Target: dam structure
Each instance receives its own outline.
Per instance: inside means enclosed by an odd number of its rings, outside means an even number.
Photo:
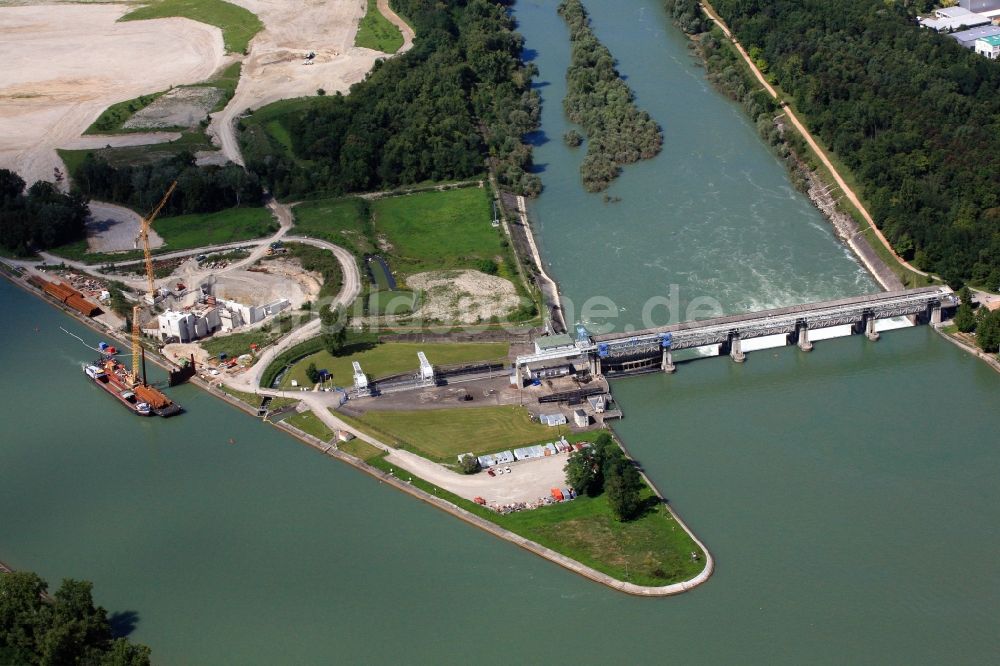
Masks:
[[[913,323],[941,323],[942,311],[957,308],[958,300],[946,285],[894,291],[694,321],[690,321],[627,333],[610,333],[591,336],[583,326],[578,326],[576,340],[566,339],[564,344],[536,346],[536,353],[518,356],[515,362],[515,376],[518,383],[541,376],[560,366],[579,371],[586,369],[593,375],[619,375],[654,371],[675,372],[673,352],[689,349],[717,349],[719,355],[728,353],[735,362],[745,361],[743,342],[750,339],[785,334],[787,344],[796,344],[804,351],[811,351],[810,330],[849,325],[851,334],[864,334],[871,340],[878,340],[875,321],[903,316],[909,317]]]

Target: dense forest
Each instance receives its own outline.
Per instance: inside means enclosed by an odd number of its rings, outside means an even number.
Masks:
[[[531,149],[521,138],[538,127],[539,98],[529,85],[537,68],[521,62],[522,37],[513,31],[514,25],[502,0],[394,0],[393,7],[411,22],[418,36],[413,48],[404,55],[378,62],[364,81],[351,87],[350,94],[330,96],[278,118],[291,141],[291,156],[260,123],[242,122],[241,144],[249,168],[260,175],[277,197],[296,196],[319,192],[332,194],[383,189],[430,180],[461,179],[483,173],[487,156],[495,161],[501,185],[521,194],[537,194],[541,182],[531,171]]]
[[[1000,64],[976,55],[948,37],[916,27],[913,7],[900,3],[870,3],[841,0],[715,0],[714,5],[762,69],[791,96],[810,127],[854,173],[873,216],[900,254],[920,267],[938,273],[954,285],[969,279],[997,290],[1000,284]],[[699,28],[688,0],[668,0],[668,5],[685,29]]]
[[[32,251],[51,248],[83,238],[85,234],[85,225],[89,212],[86,199],[77,193],[67,195],[59,192],[53,184],[43,181],[37,182],[25,191],[25,181],[12,171],[0,168],[0,246],[20,255],[28,254]]]
[[[77,664],[95,666],[149,666],[151,653],[148,647],[132,643],[127,638],[115,638],[106,609],[94,606],[91,583],[66,579],[50,597],[47,593],[47,583],[36,574],[30,572],[0,573],[0,663],[31,665]],[[115,619],[134,624],[132,613]]]
[[[594,35],[585,9],[579,0],[563,0],[557,10],[570,27],[571,61],[567,74],[567,94],[564,100],[564,109],[569,119],[583,128],[587,139],[587,154],[580,167],[585,189],[592,192],[604,190],[619,175],[622,165],[653,157],[661,150],[662,136],[658,126],[645,111],[641,111],[634,102],[634,95],[615,68],[615,62],[610,52]],[[579,144],[577,138],[568,133],[566,140],[570,145]]]
[[[139,211],[150,211],[158,204],[172,181],[178,181],[177,189],[167,202],[163,212],[163,216],[213,212],[238,206],[260,206],[263,199],[263,191],[258,178],[235,165],[197,167],[193,155],[182,153],[174,157],[152,165],[130,166],[115,166],[100,157],[90,153],[72,175],[75,187],[89,198],[121,204]]]

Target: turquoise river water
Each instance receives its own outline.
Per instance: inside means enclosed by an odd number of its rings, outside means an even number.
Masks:
[[[189,412],[169,421],[133,418],[84,380],[79,368],[91,353],[59,327],[96,342],[96,334],[1,280],[0,298],[6,317],[0,335],[0,559],[57,581],[66,575],[95,581],[98,602],[134,623],[133,637],[152,646],[158,664],[296,664],[403,661],[427,663],[599,663],[689,661],[712,663],[985,663],[1000,654],[1000,502],[997,399],[1000,377],[923,327],[886,333],[877,344],[857,338],[822,341],[809,356],[788,348],[751,353],[742,367],[720,358],[683,363],[674,376],[650,375],[614,384],[627,416],[618,429],[630,449],[717,558],[717,574],[696,591],[670,599],[635,599],[604,589],[445,515],[313,451],[190,386],[172,391]],[[561,94],[569,44],[553,4],[520,2],[516,11],[543,82],[545,137],[536,150],[546,191],[534,207],[546,260],[571,301],[602,295],[623,307],[619,323],[637,325],[644,301],[678,284],[683,304],[710,295],[724,312],[871,291],[873,285],[804,200],[734,106],[714,92],[655,2],[588,2],[598,34],[614,52],[642,104],[665,129],[664,151],[657,159],[628,168],[611,192],[623,202],[607,206],[579,189],[578,154],[562,146]]]

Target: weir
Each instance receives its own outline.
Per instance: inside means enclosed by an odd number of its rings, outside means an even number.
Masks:
[[[941,310],[957,307],[957,299],[949,287],[939,286],[895,291],[786,307],[757,312],[680,323],[628,333],[610,333],[586,337],[578,334],[575,345],[517,357],[515,367],[518,378],[530,368],[547,363],[563,363],[572,358],[586,358],[592,374],[634,374],[659,370],[670,373],[675,371],[672,353],[679,350],[718,345],[720,354],[729,354],[734,362],[744,362],[743,341],[759,337],[786,334],[786,344],[797,344],[802,351],[813,350],[808,331],[833,326],[850,325],[852,333],[865,334],[872,342],[880,337],[874,326],[877,320],[909,315],[916,323],[941,323]]]

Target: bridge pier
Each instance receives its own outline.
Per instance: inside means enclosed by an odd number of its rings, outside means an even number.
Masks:
[[[808,352],[813,350],[813,344],[810,342],[807,324],[803,323],[798,326],[798,337],[797,344],[800,350],[804,352]]]
[[[743,363],[745,360],[745,353],[742,352],[740,339],[738,335],[734,335],[730,337],[729,352],[730,356],[735,363]]]
[[[936,307],[931,307],[929,310],[929,323],[932,325],[936,325],[942,323],[942,309],[940,305]]]
[[[671,351],[667,349],[663,349],[662,354],[661,367],[664,372],[670,374],[675,372],[676,368],[672,361],[672,355]]]
[[[877,341],[880,337],[879,332],[875,331],[875,317],[871,315],[864,315],[864,328],[866,337],[871,341]]]

